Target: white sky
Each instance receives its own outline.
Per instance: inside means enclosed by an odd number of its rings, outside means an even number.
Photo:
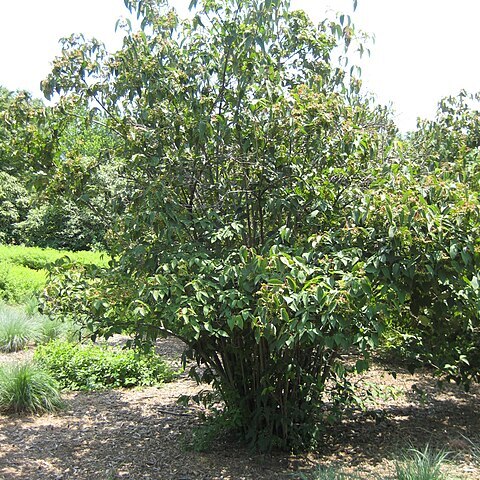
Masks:
[[[363,63],[363,79],[365,87],[376,94],[381,103],[392,103],[397,113],[396,120],[402,130],[414,129],[417,116],[430,117],[434,114],[437,102],[441,97],[458,93],[463,88],[470,92],[480,91],[479,30],[480,0],[358,0],[358,9],[352,16],[357,27],[375,35],[376,41],[372,48],[372,56]],[[121,36],[114,33],[115,21],[128,13],[122,0],[0,0],[0,84],[12,90],[25,89],[40,97],[39,84],[50,70],[50,62],[59,51],[58,39],[74,32],[96,37],[106,43],[108,48],[115,49],[121,45]],[[304,9],[316,20],[320,19],[327,8],[352,14],[352,0],[292,0],[293,6]],[[188,0],[171,0],[171,4],[184,11]]]

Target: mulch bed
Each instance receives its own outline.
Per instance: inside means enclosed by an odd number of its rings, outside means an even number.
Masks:
[[[233,441],[218,439],[207,452],[199,453],[187,449],[192,430],[203,423],[201,407],[182,406],[177,403],[178,396],[198,393],[199,387],[184,375],[173,382],[157,388],[66,394],[68,407],[55,415],[37,416],[0,415],[0,480],[76,479],[81,480],[145,479],[168,480],[245,480],[298,479],[319,464],[338,464],[347,470],[362,474],[363,478],[370,479],[377,475],[386,478],[394,472],[394,460],[409,446],[422,449],[427,445],[450,452],[446,467],[452,478],[476,480],[480,479],[480,469],[471,456],[467,437],[480,442],[480,389],[476,387],[468,393],[449,383],[441,389],[428,373],[399,373],[395,379],[378,365],[362,377],[361,382],[380,386],[380,397],[364,411],[355,411],[340,423],[326,430],[323,445],[318,451],[307,455],[289,455],[278,453],[267,455],[255,454]],[[172,341],[159,342],[159,351],[174,359],[181,348]]]

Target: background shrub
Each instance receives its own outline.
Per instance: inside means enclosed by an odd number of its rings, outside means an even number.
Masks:
[[[25,220],[30,202],[28,193],[21,181],[6,172],[0,171],[0,241],[9,243],[12,242],[18,242],[22,240],[17,228],[19,222]]]
[[[32,363],[17,364],[8,364],[0,367],[0,412],[11,413],[41,413],[54,411],[62,407],[63,403],[61,398],[58,384],[48,373]]]
[[[105,233],[105,226],[87,209],[70,200],[58,199],[52,202],[30,209],[26,219],[17,226],[27,245],[43,247],[51,247],[56,249],[83,250],[93,248],[102,243]]]
[[[91,390],[121,387],[148,386],[156,385],[172,379],[174,373],[167,364],[157,354],[149,354],[140,356],[132,350],[123,350],[103,345],[81,345],[57,340],[37,348],[34,358],[50,372],[63,388],[71,390]]]

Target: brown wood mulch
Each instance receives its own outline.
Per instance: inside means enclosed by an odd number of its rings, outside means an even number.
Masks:
[[[469,393],[449,384],[440,389],[435,380],[425,373],[414,374],[399,373],[395,379],[378,365],[358,381],[377,386],[378,398],[366,410],[354,412],[351,416],[326,431],[323,445],[319,450],[308,455],[256,454],[232,441],[219,438],[207,452],[199,453],[186,449],[193,428],[202,424],[202,411],[200,407],[182,406],[177,403],[178,396],[196,393],[200,388],[183,374],[175,381],[158,388],[65,394],[68,407],[59,413],[41,416],[0,415],[0,480],[76,479],[81,480],[147,479],[164,480],[241,480],[300,479],[318,465],[339,465],[347,471],[355,472],[366,479],[393,477],[396,459],[409,446],[422,449],[428,444],[434,449],[443,449],[449,453],[445,467],[448,479],[480,480],[480,467],[472,454],[470,440],[480,443],[480,390],[477,386]],[[178,354],[179,345],[165,340],[158,349],[172,359]]]

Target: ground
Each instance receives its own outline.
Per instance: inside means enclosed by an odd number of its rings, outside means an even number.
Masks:
[[[409,446],[421,448],[427,445],[450,452],[445,467],[449,478],[475,480],[480,479],[480,466],[472,459],[469,439],[480,442],[480,389],[476,387],[468,393],[452,384],[444,385],[442,389],[427,371],[411,375],[402,371],[394,378],[381,363],[358,380],[375,388],[378,398],[364,411],[356,411],[347,419],[326,431],[321,449],[307,455],[290,455],[278,453],[267,455],[255,454],[231,440],[219,439],[205,452],[199,453],[187,448],[193,428],[202,424],[202,408],[179,405],[176,401],[179,396],[196,392],[200,388],[184,375],[162,387],[137,390],[118,390],[89,393],[71,393],[66,395],[67,409],[53,415],[37,416],[0,415],[0,480],[76,479],[81,480],[147,479],[164,480],[245,480],[300,479],[319,464],[335,464],[362,474],[364,479],[388,478],[394,470],[394,459]],[[168,340],[158,346],[172,360],[178,353],[179,346]],[[13,357],[9,354],[0,358],[0,362]]]

